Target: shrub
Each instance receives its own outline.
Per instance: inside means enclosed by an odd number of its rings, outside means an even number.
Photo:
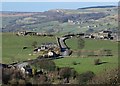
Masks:
[[[60,69],[59,74],[62,79],[69,78],[71,75],[71,68],[67,67],[64,67]]]
[[[18,81],[15,79],[13,79],[8,82],[13,86],[17,86],[18,85]]]
[[[78,74],[73,68],[71,71],[71,76],[74,80]]]
[[[87,82],[88,81],[92,79],[95,75],[92,71],[88,71],[86,72],[81,74],[77,76],[78,83],[81,84],[86,84]]]
[[[11,77],[11,75],[12,75],[14,70],[5,68],[3,68],[2,71],[2,83],[7,84]]]
[[[41,75],[39,78],[38,84],[43,84],[47,82],[47,77],[45,75]]]
[[[3,68],[2,71],[2,83],[4,84],[8,84],[8,82],[9,80],[11,84],[12,83],[14,82],[15,84],[15,79],[20,79],[24,78],[22,72],[21,74],[20,70],[9,68]]]
[[[112,85],[115,86],[119,86],[117,85],[119,82],[119,78],[118,78],[119,76],[120,78],[118,69],[114,69],[110,70],[104,71],[104,73],[97,75],[93,78],[91,78],[93,79],[89,81],[88,84],[108,84],[112,86]]]
[[[25,85],[26,84],[25,80],[20,79],[19,82],[18,80],[19,85]]]

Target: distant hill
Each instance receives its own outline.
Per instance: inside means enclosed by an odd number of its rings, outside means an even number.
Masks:
[[[116,6],[92,6],[94,7],[90,7],[78,8],[77,10],[83,9],[87,9],[96,8],[109,8],[118,7]]]
[[[52,33],[61,33],[59,34],[68,33],[76,33],[85,32],[89,32],[90,30],[95,31],[103,30],[104,29],[117,30],[117,23],[118,19],[117,16],[117,12],[118,10],[116,6],[96,6],[98,7],[93,7],[79,8],[75,10],[73,9],[56,9],[43,12],[7,12],[8,11],[0,13],[0,17],[2,17],[2,31],[5,32],[15,32],[25,30],[41,32]],[[100,9],[97,9],[98,8]]]

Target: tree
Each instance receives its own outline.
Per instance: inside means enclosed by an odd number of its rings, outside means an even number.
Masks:
[[[71,71],[71,76],[74,80],[78,74],[73,68]]]
[[[39,80],[38,83],[39,84],[46,84],[47,80],[47,77],[44,75],[39,75],[41,76],[37,79]]]
[[[59,74],[62,79],[69,78],[71,75],[71,68],[67,67],[63,67],[65,68],[61,68],[59,72]]]
[[[118,85],[119,83],[119,75],[120,77],[119,73],[119,69],[117,68],[113,69],[110,69],[109,71],[109,69],[105,71],[103,72],[105,73],[102,73],[98,75],[97,75],[93,78],[91,78],[93,79],[89,81],[88,84],[104,84],[108,85],[106,84],[113,86],[120,86]]]
[[[5,68],[5,70],[3,67],[2,72],[2,83],[7,84],[8,84],[9,79],[10,81],[11,75],[13,71],[9,71],[11,70]]]
[[[87,82],[88,81],[92,79],[95,75],[92,71],[88,71],[86,72],[81,74],[77,76],[78,83],[81,84],[86,84]]]

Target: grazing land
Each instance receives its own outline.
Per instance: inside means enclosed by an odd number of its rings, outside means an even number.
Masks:
[[[97,50],[95,51],[102,49],[108,49],[112,50],[112,52],[113,56],[103,56],[93,57],[95,56],[88,57],[86,56],[82,58],[81,57],[77,57],[73,55],[72,55],[68,57],[63,58],[54,60],[57,66],[62,67],[66,66],[69,67],[74,67],[77,72],[82,73],[86,71],[90,70],[96,73],[101,73],[103,71],[117,67],[118,63],[117,53],[118,51],[118,43],[114,41],[105,40],[101,40],[85,39],[85,48],[84,46],[83,50]],[[11,33],[3,33],[2,36],[3,37],[2,44],[3,42],[2,50],[3,58],[3,63],[12,63],[14,61],[23,61],[29,59],[35,59],[35,58],[40,55],[28,55],[33,53],[33,49],[32,44],[35,40],[38,44],[38,47],[41,43],[48,42],[56,42],[56,38],[54,37],[49,37],[31,36],[16,36],[15,34]],[[78,50],[77,45],[77,38],[71,38],[66,41],[67,45],[73,50]],[[106,62],[100,65],[94,65],[94,59],[95,59],[98,58],[103,62]],[[77,65],[73,65],[73,62],[79,63]],[[28,47],[28,48],[24,50],[23,48],[24,46]]]
[[[54,62],[55,62],[57,66],[62,67],[71,67],[75,69],[78,73],[83,73],[87,71],[92,71],[96,74],[98,74],[102,73],[106,70],[108,70],[112,69],[117,68],[118,64],[118,58],[116,57],[91,57],[87,58],[86,56],[86,58],[72,57],[65,57],[67,58],[63,58],[54,60]],[[94,65],[94,59],[95,59],[98,58],[103,62],[105,62],[103,64],[99,65]],[[72,63],[74,62],[78,63],[75,65]]]
[[[118,8],[115,6],[98,6],[96,7],[92,7],[73,9],[53,9],[43,12],[11,12],[7,11],[3,12],[0,12],[0,19],[3,19],[0,24],[2,30],[0,34],[0,55],[2,55],[2,62],[0,63],[0,67],[2,71],[2,84],[6,86],[9,85],[15,85],[15,86],[23,84],[27,85],[51,84],[86,84],[84,85],[91,84],[114,84],[118,83],[118,53],[119,55],[118,49],[118,45],[120,42],[118,35]]]
[[[55,40],[54,36],[53,38],[45,37],[29,36],[19,36],[19,37],[15,35],[14,35],[11,33],[3,33],[2,38],[2,47],[3,59],[3,63],[10,63],[14,61],[23,61],[29,59],[34,59],[38,56],[36,55],[28,55],[33,53],[33,52],[34,47],[33,49],[32,44],[35,40],[38,44],[38,46],[42,44],[40,43],[49,42],[54,42]],[[23,47],[27,47],[27,49],[23,50]]]

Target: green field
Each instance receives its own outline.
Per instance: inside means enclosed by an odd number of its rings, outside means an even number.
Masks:
[[[34,55],[30,56],[29,53],[30,55],[33,51],[32,43],[35,41],[37,41],[39,47],[42,44],[40,43],[51,42],[56,42],[56,38],[54,37],[46,37],[30,36],[16,36],[15,34],[9,33],[3,33],[2,36],[2,46],[3,62],[7,63],[11,63],[13,61],[18,61],[30,59],[36,58],[38,56]],[[112,55],[113,53],[116,57],[118,48],[118,43],[113,41],[103,40],[99,40],[85,39],[85,48],[84,46],[83,50],[95,50],[104,49],[108,49],[112,50]],[[77,42],[77,38],[71,38],[73,39],[68,39],[66,42],[69,47],[73,50],[77,50],[78,48]],[[23,50],[23,48],[24,46],[28,47],[27,49]]]
[[[78,73],[82,73],[88,71],[92,71],[96,74],[102,73],[103,71],[115,68],[118,66],[118,58],[116,57],[99,57],[99,58],[102,62],[106,62],[105,63],[98,65],[94,65],[94,59],[97,59],[94,57],[85,58],[71,57],[65,57],[67,58],[63,58],[54,60],[54,62],[55,62],[57,66],[62,67],[70,67],[75,68],[75,69]],[[75,62],[79,64],[75,65],[72,63]]]
[[[54,37],[52,38],[47,37],[43,37],[31,36],[33,37],[29,36],[19,36],[19,37],[10,33],[6,33],[4,34],[3,32],[2,39],[2,51],[3,57],[2,55],[3,61],[3,63],[10,63],[14,61],[21,61],[29,59],[33,59],[37,57],[37,55],[33,55],[31,56],[28,54],[32,54],[34,47],[33,49],[32,44],[35,40],[38,44],[38,47],[41,43],[48,42],[55,42]],[[28,47],[27,49],[23,50],[23,48],[24,46]]]
[[[67,57],[59,59],[54,60],[57,66],[62,67],[66,67],[64,66],[75,68],[75,69],[78,73],[82,73],[90,70],[97,74],[97,73],[101,73],[101,72],[106,70],[107,69],[111,69],[117,67],[118,63],[118,58],[117,54],[118,50],[118,43],[113,41],[103,40],[99,40],[85,39],[85,47],[82,49],[87,50],[95,50],[104,49],[108,49],[112,50],[112,52],[113,56],[107,57],[88,57],[82,58],[74,56],[70,57]],[[12,63],[14,61],[23,61],[29,59],[33,59],[37,57],[39,55],[28,55],[33,53],[33,49],[32,44],[35,40],[36,42],[37,40],[38,46],[42,43],[47,42],[56,42],[56,41],[55,37],[47,37],[29,36],[17,36],[11,33],[3,33],[2,36],[2,59],[3,63]],[[66,42],[69,47],[73,50],[78,50],[77,40],[79,39],[75,38],[71,38],[73,39],[68,39]],[[94,65],[94,59],[96,58],[100,58],[101,61],[106,63],[99,65]],[[76,65],[73,65],[73,62],[80,63]],[[23,47],[25,46],[29,47],[28,48],[24,50]]]
[[[75,69],[78,73],[82,73],[86,71],[90,70],[97,74],[108,69],[111,69],[117,67],[118,63],[118,43],[114,41],[105,40],[101,40],[85,39],[85,48],[84,46],[83,50],[93,50],[108,49],[112,50],[112,52],[113,56],[105,57],[106,56],[98,57],[87,57],[87,56],[83,58],[72,55],[73,56],[66,57],[59,59],[54,60],[57,66],[62,67],[66,67],[64,66],[75,68]],[[56,42],[56,38],[54,37],[48,37],[30,36],[16,36],[15,34],[11,33],[3,33],[2,36],[2,59],[3,63],[12,63],[14,61],[23,61],[29,59],[33,59],[37,57],[39,55],[28,55],[33,53],[33,49],[32,44],[34,41],[37,41],[39,47],[41,43],[50,42]],[[78,38],[71,38],[66,41],[67,45],[73,50],[77,50],[79,49],[77,43]],[[100,65],[94,65],[94,59],[97,59],[95,58],[100,58],[101,62],[107,62]],[[73,62],[80,63],[76,65],[73,65]],[[28,47],[27,49],[23,49],[24,46]]]
[[[85,45],[83,49],[86,50],[93,50],[106,49],[110,49],[115,52],[117,52],[118,48],[118,43],[114,41],[106,40],[102,40],[88,39],[83,40],[85,41],[85,44],[83,45]],[[76,40],[77,40],[77,38],[73,38],[66,41],[66,42],[71,49],[77,50],[78,48],[77,44],[78,46],[78,44]]]

